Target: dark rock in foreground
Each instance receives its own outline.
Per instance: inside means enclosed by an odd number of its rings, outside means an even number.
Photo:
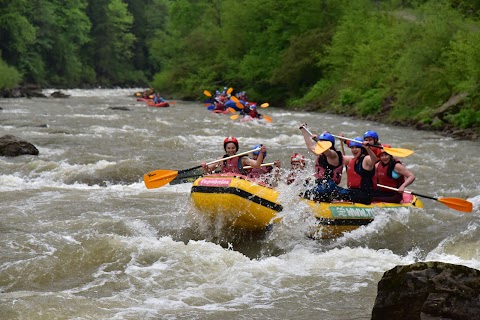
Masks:
[[[385,273],[378,285],[378,291],[374,307],[372,311],[372,319],[376,320],[415,319],[442,319],[471,320],[480,319],[480,270],[473,269],[468,267],[439,262],[425,262],[404,266],[398,266]]]
[[[34,145],[26,141],[21,140],[13,135],[5,135],[0,138],[0,156],[8,156],[12,157],[22,155],[38,155],[39,151]]]
[[[56,91],[52,93],[51,94],[50,96],[54,98],[67,98],[71,96],[60,91]]]

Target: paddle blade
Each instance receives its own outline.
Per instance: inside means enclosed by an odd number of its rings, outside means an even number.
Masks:
[[[226,95],[230,95],[233,91],[233,88],[231,87],[229,88],[228,89],[226,93],[228,94]]]
[[[236,106],[240,109],[243,109],[244,107],[240,102],[235,96],[232,96],[230,99],[235,102]]]
[[[323,140],[319,141],[318,141],[315,147],[315,151],[314,151],[317,155],[321,154],[327,150],[331,148],[332,144],[330,141],[326,141]]]
[[[473,210],[473,204],[470,202],[466,200],[459,198],[438,198],[438,201],[453,209],[464,212],[472,212]]]
[[[229,106],[228,111],[231,113],[236,113],[236,110],[234,108],[230,107]]]
[[[209,97],[212,97],[212,94],[207,90],[205,90],[203,91],[204,95],[205,95]]]
[[[261,108],[265,108],[269,107],[269,103],[264,103],[260,105]]]
[[[412,150],[400,148],[393,148],[383,147],[383,150],[387,153],[395,157],[399,157],[399,158],[403,157],[407,157],[413,154],[415,152]]]
[[[235,115],[230,116],[230,119],[235,120],[240,116],[237,114]]]
[[[268,116],[263,115],[263,117],[267,122],[271,123],[272,122],[272,118]]]
[[[175,105],[176,103],[176,101],[172,101],[168,103],[171,105]]]
[[[174,179],[178,175],[178,171],[168,170],[157,170],[148,173],[144,175],[144,182],[147,189],[159,188],[167,184]]]

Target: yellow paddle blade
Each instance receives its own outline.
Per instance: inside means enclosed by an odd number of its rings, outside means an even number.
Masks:
[[[236,106],[240,109],[243,109],[244,107],[240,102],[235,96],[232,96],[230,99],[235,102]]]
[[[383,147],[383,150],[387,153],[395,157],[399,157],[399,158],[403,157],[407,157],[413,154],[415,152],[412,150],[401,148],[393,148]]]
[[[272,118],[268,116],[263,115],[263,117],[267,122],[271,123],[272,122]]]
[[[230,113],[236,113],[236,110],[234,108],[230,107],[229,106],[228,111],[230,111]]]
[[[319,141],[318,141],[315,147],[315,151],[314,151],[317,155],[321,154],[327,150],[331,148],[332,144],[330,141],[326,141],[323,140]]]
[[[230,119],[235,120],[240,116],[237,114],[235,115],[230,116]]]
[[[464,212],[472,212],[473,210],[473,204],[470,202],[466,200],[459,198],[438,198],[438,201],[453,209]]]
[[[152,99],[155,97],[153,95],[149,95],[149,98]]]
[[[139,97],[143,95],[139,92],[138,92],[134,94],[136,95],[135,96]]]
[[[203,91],[204,95],[205,95],[209,97],[212,97],[212,95],[209,91],[205,90]]]
[[[228,88],[228,89],[226,93],[229,95],[233,92],[233,88],[232,87]]]
[[[178,175],[178,171],[168,170],[157,170],[148,173],[144,175],[144,182],[147,189],[158,188],[163,186],[167,184],[174,179]]]
[[[269,107],[269,103],[264,103],[260,105],[261,108],[265,108]]]

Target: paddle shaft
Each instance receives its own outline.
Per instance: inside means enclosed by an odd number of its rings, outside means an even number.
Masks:
[[[434,200],[438,201],[438,198],[433,197],[419,194],[416,193],[408,190],[405,190],[402,192],[414,195],[423,197]],[[380,184],[377,184],[377,186],[387,189],[395,191],[399,191],[399,189]]]
[[[340,139],[345,140],[356,142],[358,143],[359,141],[353,139],[347,138],[340,136],[331,134],[333,135],[331,136],[333,136]],[[368,144],[369,147],[379,148],[381,149],[385,149],[381,146],[380,146]]]
[[[268,166],[272,166],[274,165],[273,161],[272,163],[263,163],[260,165],[261,167]],[[250,169],[254,167],[251,166],[247,166],[243,167],[243,169]]]
[[[313,141],[314,140],[316,143],[318,140],[319,139],[315,136],[314,138],[312,133],[307,127],[303,127],[307,132],[308,133],[309,133]]]

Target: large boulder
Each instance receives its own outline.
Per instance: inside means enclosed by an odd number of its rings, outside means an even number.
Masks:
[[[0,156],[10,156],[10,157],[22,155],[38,155],[39,153],[38,149],[32,144],[26,141],[21,140],[13,135],[5,135],[0,138]]]
[[[386,272],[378,284],[378,291],[374,307],[372,311],[372,320],[418,319],[426,320],[439,319],[473,320],[480,319],[480,271],[464,266],[438,262],[420,262],[410,265],[398,266]]]

